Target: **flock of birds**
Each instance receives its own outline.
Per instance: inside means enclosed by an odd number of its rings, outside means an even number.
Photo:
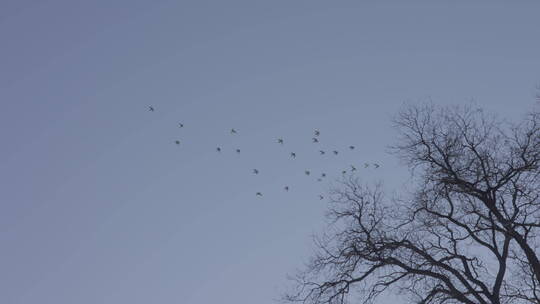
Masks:
[[[313,134],[312,143],[316,144],[320,142],[319,141],[320,131],[317,129],[315,129]],[[367,168],[372,167],[376,169],[381,166],[377,163],[364,163],[362,167]],[[319,178],[316,180],[320,182],[328,175],[325,172],[322,172]],[[276,140],[277,144],[284,145],[285,143],[284,138],[279,138]],[[233,135],[239,134],[235,128],[230,128],[230,134]],[[294,152],[290,152],[290,157],[294,160],[298,155]],[[358,170],[354,165],[350,165],[350,172],[354,172]],[[329,152],[337,156],[341,151],[335,150],[329,151]],[[311,170],[305,170],[304,173],[307,177],[311,175]],[[223,149],[219,146],[216,147],[216,152],[221,153]],[[255,168],[252,171],[253,174],[258,175],[259,174],[259,170]],[[149,106],[148,108],[150,112],[154,112],[155,110],[154,106]],[[319,155],[325,155],[327,151],[323,150],[319,150]],[[261,197],[263,196],[263,192],[256,192],[255,195]],[[349,150],[355,150],[356,147],[353,145],[348,146]],[[236,154],[241,154],[241,149],[237,148],[235,150]],[[289,191],[290,187],[287,185],[282,189],[285,191]],[[181,144],[181,140],[176,140],[173,142],[177,145]],[[184,123],[178,123],[179,129],[184,127]],[[320,194],[318,199],[323,200],[324,196]],[[344,175],[349,171],[343,170],[341,173]]]

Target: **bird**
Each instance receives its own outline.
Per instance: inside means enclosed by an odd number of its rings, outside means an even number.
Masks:
[[[312,138],[313,143],[317,143],[320,141],[318,139],[314,137],[315,138]]]
[[[233,127],[230,131],[231,134],[237,134],[237,132]]]
[[[334,155],[338,155],[339,152],[336,150],[333,151]]]
[[[325,154],[325,151],[321,150],[319,150],[320,154],[323,155]]]
[[[253,173],[256,174],[260,173],[259,172],[257,169],[253,169]]]
[[[285,186],[284,189],[285,191],[289,191],[289,186]]]
[[[349,146],[350,151],[351,150],[354,150],[355,148],[355,146],[351,146],[353,145]]]
[[[368,168],[369,166],[369,164],[368,163],[364,163],[364,168]]]
[[[326,177],[326,173],[322,173],[321,176],[321,177],[325,178],[323,177]]]
[[[322,178],[318,178],[317,181],[320,182],[322,181]]]
[[[351,165],[351,171],[356,171],[357,170],[355,166]]]
[[[219,147],[217,147],[216,150],[217,152],[221,152],[221,148]]]
[[[345,170],[343,170],[342,173],[344,175],[348,172]]]
[[[149,109],[149,111],[153,112],[155,110],[154,107],[150,106],[148,107]]]
[[[379,164],[375,163],[373,164],[375,168],[379,168],[381,166]]]
[[[324,199],[324,196],[323,195],[319,195],[319,199],[322,200]]]
[[[174,142],[178,145],[181,143],[179,142],[181,141],[177,140]]]
[[[320,132],[317,128],[314,132],[315,136],[319,136],[320,134]]]
[[[292,158],[296,158],[296,153],[292,152],[291,151],[290,155]]]
[[[257,197],[258,196],[262,196],[262,193],[260,192],[256,192]]]
[[[279,144],[283,145],[284,144],[284,140],[282,138],[278,138],[277,141]]]
[[[309,170],[305,170],[305,173],[306,175],[310,175],[310,171]]]
[[[236,149],[236,152],[239,153],[242,151],[240,149]]]
[[[184,124],[183,123],[179,123],[179,127],[182,128],[184,127]]]

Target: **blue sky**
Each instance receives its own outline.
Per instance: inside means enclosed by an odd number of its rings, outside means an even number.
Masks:
[[[0,2],[0,137],[2,141],[0,156],[0,303],[41,303],[273,303],[287,285],[286,275],[300,268],[311,252],[311,235],[324,229],[325,201],[319,200],[342,169],[368,162],[380,162],[381,169],[359,169],[357,175],[367,182],[381,180],[390,188],[398,189],[409,175],[386,150],[396,137],[390,119],[403,103],[430,100],[439,104],[475,103],[504,117],[517,118],[534,104],[535,87],[540,81],[540,3],[522,0],[519,5],[501,1],[390,1],[383,3],[371,1],[4,1]],[[306,169],[330,174],[323,183],[303,174]],[[318,155],[318,148],[342,151],[338,157]],[[314,128],[321,129],[320,145],[310,143]],[[274,141],[279,137],[286,139],[283,148]],[[291,151],[298,152],[295,161],[288,158]],[[284,184],[292,187],[288,194],[282,191]],[[220,155],[214,150],[219,144],[224,149]],[[255,167],[262,172],[256,176],[250,172]],[[228,134],[233,127],[239,131],[237,135]],[[354,152],[345,148],[353,143]],[[157,109],[149,113],[149,104]]]

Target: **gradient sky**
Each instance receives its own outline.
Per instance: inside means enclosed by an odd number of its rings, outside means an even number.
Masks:
[[[400,1],[380,3],[375,1],[61,1],[2,0],[0,8],[0,303],[21,304],[215,303],[260,304],[273,303],[287,285],[286,274],[293,274],[308,258],[312,248],[311,235],[323,229],[325,204],[316,197],[330,186],[303,175],[304,169],[331,172],[330,181],[351,163],[378,162],[383,166],[377,170],[360,169],[358,175],[365,181],[384,180],[388,187],[399,187],[409,175],[387,151],[395,136],[390,119],[404,101],[432,100],[439,104],[463,104],[474,100],[480,107],[516,119],[534,103],[535,86],[540,82],[540,1],[477,1]],[[321,129],[321,146],[328,149],[357,145],[355,152],[345,151],[338,157],[320,157],[310,139],[314,128]],[[274,142],[280,135],[287,141],[283,148]],[[287,155],[293,149],[300,155],[293,161]],[[262,172],[257,177],[250,173],[255,166]],[[232,126],[240,133],[234,137],[228,133]],[[214,151],[217,144],[225,149],[220,155]],[[285,184],[292,186],[288,194],[281,190]],[[157,109],[152,114],[146,109],[149,104]],[[242,148],[242,155],[234,154],[235,147]],[[254,197],[257,190],[264,193],[263,198]]]

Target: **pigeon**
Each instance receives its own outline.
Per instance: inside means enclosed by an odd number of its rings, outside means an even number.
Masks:
[[[181,143],[179,142],[181,141],[177,140],[175,141],[176,145],[179,145]]]
[[[356,171],[357,170],[355,166],[351,165],[351,171]]]
[[[217,147],[216,150],[217,152],[221,152],[221,148],[219,147]]]
[[[258,196],[262,196],[262,193],[261,192],[257,192],[256,195]]]
[[[364,163],[364,168],[368,168],[369,166],[369,164],[368,163]]]
[[[285,191],[289,191],[289,186],[285,186],[284,189]]]
[[[323,195],[319,195],[319,199],[322,200],[324,199],[324,196]]]
[[[253,169],[253,173],[256,174],[260,173],[259,172],[257,169]]]
[[[236,149],[236,153],[240,153],[242,151],[240,149]]]
[[[319,136],[320,135],[320,131],[316,129],[314,132],[315,136]]]
[[[179,127],[182,128],[184,127],[184,124],[183,123],[179,123]]]
[[[296,153],[292,152],[291,151],[290,155],[292,158],[296,158]]]
[[[325,154],[325,151],[321,150],[319,150],[320,154],[323,155]]]
[[[339,152],[336,150],[333,151],[334,155],[338,155]]]
[[[155,110],[154,107],[150,106],[148,107],[149,109],[149,111],[153,112]]]
[[[322,173],[321,176],[321,177],[325,178],[323,177],[326,177],[326,173]]]
[[[373,164],[375,168],[379,168],[381,166],[379,164],[375,163]]]
[[[313,143],[317,143],[320,141],[318,139],[314,137],[315,138],[312,138]]]
[[[355,146],[351,146],[353,145],[349,146],[350,151],[351,150],[354,150],[355,148]]]
[[[305,170],[305,173],[306,175],[310,175],[310,171],[309,170]]]
[[[283,145],[284,141],[282,138],[278,138],[277,141],[279,144]]]
[[[237,132],[233,127],[230,131],[231,134],[237,134]]]

